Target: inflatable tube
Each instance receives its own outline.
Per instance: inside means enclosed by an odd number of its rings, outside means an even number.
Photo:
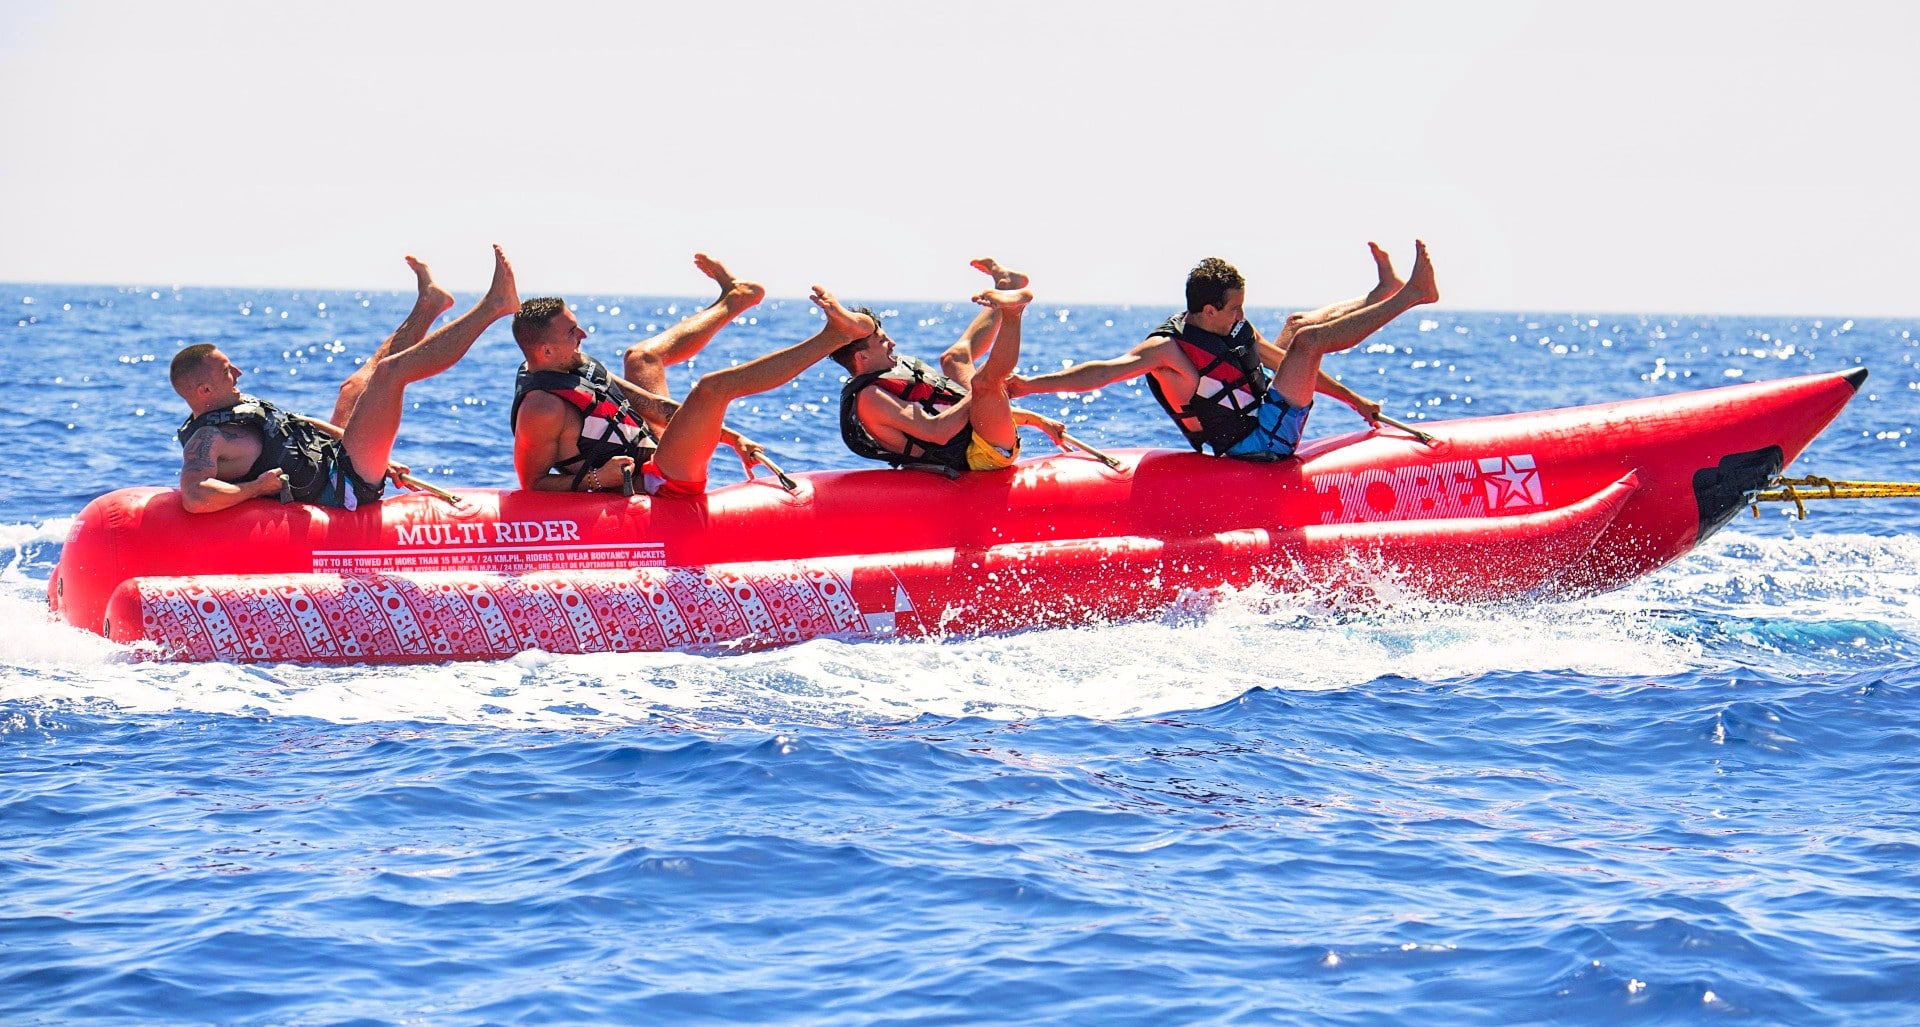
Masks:
[[[125,489],[94,500],[77,519],[50,585],[50,607],[64,620],[169,659],[387,661],[498,657],[533,648],[555,651],[691,650],[784,644],[829,634],[855,637],[990,630],[1152,613],[1189,591],[1270,582],[1475,602],[1610,589],[1679,557],[1725,522],[1839,413],[1866,375],[1861,369],[1642,400],[1432,424],[1432,446],[1386,429],[1311,442],[1294,460],[1262,465],[1167,451],[1123,452],[1117,471],[1082,456],[1052,456],[957,480],[911,471],[864,470],[805,474],[795,496],[767,483],[743,483],[690,499],[468,490],[457,507],[413,494],[352,511],[255,501],[212,515],[186,515],[172,489]]]

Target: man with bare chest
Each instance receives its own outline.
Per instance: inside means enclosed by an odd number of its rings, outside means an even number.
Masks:
[[[420,288],[415,306],[401,326],[342,386],[332,423],[291,413],[237,390],[241,371],[215,345],[199,344],[185,347],[171,361],[170,380],[193,414],[177,433],[185,450],[180,480],[181,503],[190,514],[219,511],[256,497],[277,496],[286,500],[350,509],[381,499],[389,470],[405,471],[388,463],[402,416],[404,387],[448,369],[462,357],[490,324],[520,308],[511,266],[496,245],[492,287],[473,309],[430,335],[431,323],[452,305],[452,295],[435,284],[425,264],[408,257]]]

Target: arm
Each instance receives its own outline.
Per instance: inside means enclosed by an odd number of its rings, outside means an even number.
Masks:
[[[562,443],[574,429],[567,415],[573,410],[562,400],[547,393],[529,393],[520,410],[514,433],[514,459],[517,477],[523,490],[565,492],[573,490],[573,474],[554,471],[554,465],[562,459]],[[584,491],[616,491],[622,486],[622,470],[632,467],[632,458],[617,456],[610,459],[580,484]]]
[[[765,451],[764,446],[742,435],[730,427],[723,425],[721,431],[721,441],[735,450],[742,462],[743,472],[748,479],[753,479],[753,467],[760,463]]]
[[[1247,325],[1256,339],[1255,347],[1256,353],[1261,363],[1271,370],[1277,371],[1289,352],[1293,335],[1302,319],[1302,314],[1289,314],[1277,340],[1268,340],[1250,320]]]
[[[1350,406],[1370,424],[1377,423],[1381,408],[1380,403],[1369,400],[1345,386],[1321,369],[1316,384],[1316,392],[1331,396]]]
[[[867,389],[858,396],[857,409],[861,420],[869,426],[878,425],[934,443],[943,443],[950,440],[968,425],[971,412],[970,397],[963,399],[937,414],[928,414],[917,404],[905,403],[879,389]]]
[[[1168,366],[1168,338],[1155,336],[1146,340],[1121,357],[1087,362],[1056,372],[1028,377],[1015,376],[1009,379],[1008,391],[1010,398],[1040,393],[1086,391],[1136,377],[1154,370]]]
[[[628,380],[616,375],[613,380],[627,396],[630,404],[638,415],[658,430],[664,428],[679,409],[679,404],[667,397],[656,394]],[[723,425],[720,439],[739,454],[748,477],[752,477],[751,469],[764,451],[764,447]]]
[[[183,508],[189,513],[208,513],[229,508],[252,498],[279,494],[284,481],[284,473],[277,468],[270,469],[248,483],[236,484],[221,480],[217,475],[222,457],[233,459],[237,440],[217,427],[205,427],[194,433],[186,444],[179,483]]]
[[[626,396],[635,413],[657,429],[664,427],[678,410],[679,404],[664,396],[659,395],[616,375],[611,378]]]
[[[1037,428],[1049,437],[1055,444],[1063,449],[1068,447],[1064,440],[1065,426],[1061,421],[1030,411],[1015,407],[1011,411],[1016,426],[1027,426]]]
[[[337,439],[344,439],[344,430],[327,421],[302,415],[290,415]]]

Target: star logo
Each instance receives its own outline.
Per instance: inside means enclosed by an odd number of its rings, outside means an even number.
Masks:
[[[1483,458],[1479,460],[1480,480],[1485,490],[1488,508],[1493,511],[1546,505],[1539,475],[1532,455]]]

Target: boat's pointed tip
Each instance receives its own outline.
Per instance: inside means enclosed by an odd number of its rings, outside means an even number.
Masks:
[[[1869,373],[1867,367],[1861,366],[1842,372],[1841,376],[1848,382],[1856,393],[1867,378]]]

